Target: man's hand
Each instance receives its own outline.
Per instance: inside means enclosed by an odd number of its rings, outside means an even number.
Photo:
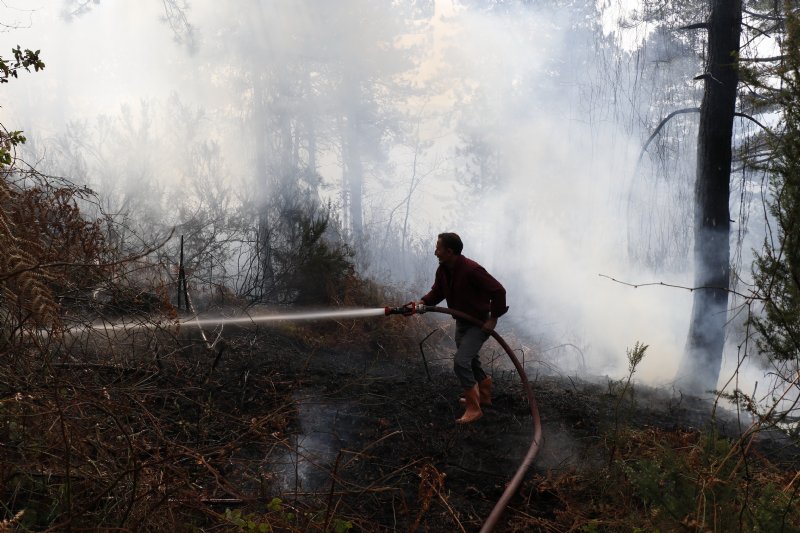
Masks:
[[[486,320],[481,328],[483,332],[489,334],[495,329],[497,322],[497,318],[492,317]]]

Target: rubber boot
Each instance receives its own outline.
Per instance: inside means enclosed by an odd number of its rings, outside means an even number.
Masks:
[[[462,417],[456,420],[457,423],[462,424],[466,424],[471,423],[481,418],[482,414],[479,401],[479,394],[478,385],[476,384],[471,388],[466,390],[464,394],[466,409]]]
[[[491,377],[488,376],[480,382],[478,384],[480,400],[480,404],[490,406],[492,405],[492,387],[493,383]]]
[[[480,402],[481,405],[492,406],[492,394],[491,394],[493,382],[492,383],[492,378],[487,376],[485,379],[478,383]],[[458,399],[461,404],[465,404],[467,402],[463,396]]]

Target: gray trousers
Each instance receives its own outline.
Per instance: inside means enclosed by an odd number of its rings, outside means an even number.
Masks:
[[[487,377],[482,367],[479,355],[479,351],[483,344],[488,339],[489,334],[483,332],[481,328],[466,321],[456,319],[455,341],[457,348],[454,358],[454,371],[463,389],[470,388]]]

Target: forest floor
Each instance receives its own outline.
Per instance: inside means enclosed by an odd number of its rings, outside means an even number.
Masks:
[[[51,340],[45,366],[35,351],[13,350],[0,378],[5,401],[0,406],[0,532],[19,524],[19,531],[109,528],[122,531],[269,531],[310,532],[479,531],[529,449],[535,429],[521,381],[492,339],[484,346],[485,364],[495,381],[493,404],[477,422],[464,426],[454,423],[464,410],[457,401],[461,391],[451,369],[452,320],[392,317],[243,327],[226,326],[221,332],[183,327],[84,329]],[[750,422],[718,409],[710,436],[712,406],[709,402],[605,378],[591,380],[543,373],[548,366],[530,350],[523,358],[541,417],[543,441],[537,456],[494,531],[570,531],[693,530],[730,531],[732,526],[770,521],[782,532],[800,526],[797,496],[800,451],[784,438],[761,437],[756,448],[731,445]],[[709,515],[696,502],[717,499],[729,507],[715,506],[708,527],[690,524]]]
[[[272,523],[299,508],[314,509],[332,525],[334,515],[340,531],[477,531],[488,516],[528,450],[533,434],[532,416],[520,381],[509,365],[493,364],[494,402],[477,422],[464,426],[454,423],[464,410],[457,401],[461,391],[451,369],[448,334],[434,335],[426,348],[427,368],[420,353],[413,344],[386,350],[378,342],[356,342],[327,335],[328,345],[298,342],[298,331],[261,334],[243,331],[228,338],[231,348],[248,345],[246,350],[229,349],[215,372],[216,382],[236,385],[232,403],[222,408],[238,416],[257,418],[284,401],[289,402],[277,447],[256,443],[240,447],[224,471],[228,481],[245,493],[262,495],[237,511],[236,517],[252,517],[257,525],[259,505],[278,497],[281,505],[272,507]],[[542,418],[543,444],[519,491],[512,499],[495,531],[535,531],[533,524],[555,523],[558,514],[570,512],[564,498],[548,487],[569,478],[571,472],[594,471],[606,458],[608,434],[626,427],[648,432],[673,431],[693,433],[710,426],[712,407],[711,403],[638,385],[621,401],[619,383],[605,379],[590,381],[535,372],[529,378]],[[797,450],[787,449],[783,440],[762,438],[762,450],[774,463],[797,469]],[[720,409],[716,411],[715,426],[718,433],[735,439],[750,423]],[[315,325],[304,326],[300,337],[313,335]]]

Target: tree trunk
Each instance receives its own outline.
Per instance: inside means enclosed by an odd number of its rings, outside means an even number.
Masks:
[[[253,291],[255,300],[262,300],[274,284],[274,273],[271,253],[272,247],[270,222],[267,209],[270,188],[268,168],[267,133],[262,123],[267,114],[266,91],[262,79],[257,76],[253,88],[254,93],[253,128],[255,143],[255,192],[257,200],[258,218],[256,234],[256,243],[254,253],[257,259],[255,263],[256,268]]]
[[[738,77],[737,62],[739,53],[742,10],[741,0],[711,0],[711,16],[708,22],[708,54],[704,93],[699,124],[694,219],[694,295],[691,321],[686,350],[678,378],[679,386],[688,392],[700,392],[716,388],[720,372],[727,319],[730,273],[729,242],[730,220],[729,205],[732,150],[732,132],[737,93]]]
[[[357,246],[362,244],[363,232],[363,209],[362,205],[363,191],[363,168],[361,159],[360,136],[357,114],[353,111],[347,118],[345,123],[346,147],[344,165],[348,188],[349,208],[349,215],[352,234],[352,242]]]

